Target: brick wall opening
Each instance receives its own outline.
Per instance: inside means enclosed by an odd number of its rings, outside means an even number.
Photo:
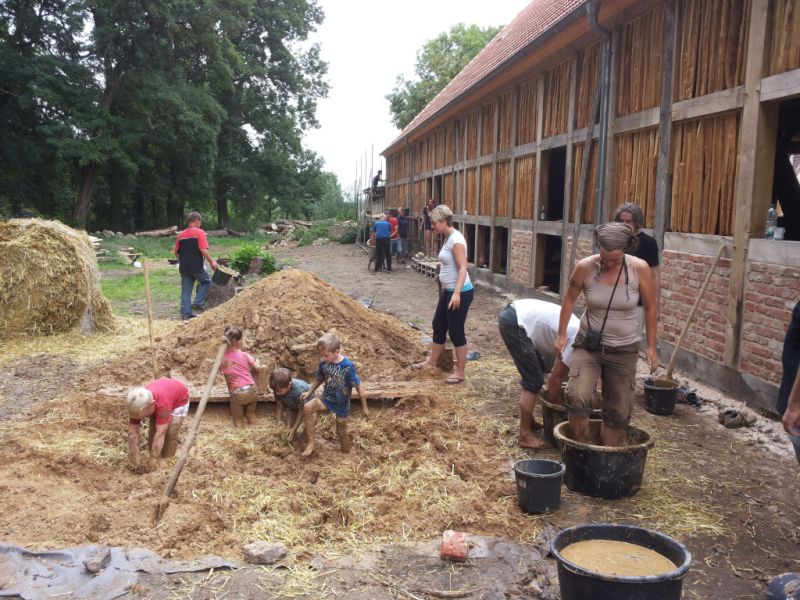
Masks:
[[[465,238],[467,245],[467,262],[473,264],[475,263],[475,225],[463,223],[459,224],[459,228]]]
[[[541,234],[536,236],[536,255],[535,288],[541,288],[546,286],[547,290],[541,291],[549,291],[557,294],[560,293],[561,260],[562,242],[562,238],[559,236]]]
[[[489,266],[491,243],[491,226],[477,225],[476,246],[476,266],[482,268],[486,268]]]
[[[564,214],[566,163],[566,147],[559,147],[542,153],[542,167],[540,213],[535,217],[540,220],[543,215],[545,220],[556,221],[563,219]],[[544,207],[544,215],[541,214]]]
[[[493,263],[491,269],[493,273],[497,273],[505,275],[507,272],[509,239],[507,227],[494,227],[492,242],[493,246]]]

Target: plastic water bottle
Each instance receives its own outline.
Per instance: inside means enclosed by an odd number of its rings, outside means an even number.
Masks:
[[[775,227],[777,226],[777,216],[774,203],[772,204],[768,210],[765,233],[765,239],[773,239]]]

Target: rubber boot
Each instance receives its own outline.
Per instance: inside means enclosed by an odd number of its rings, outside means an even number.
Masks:
[[[183,419],[173,418],[169,425],[166,435],[164,444],[161,455],[162,458],[173,458],[176,454],[179,443],[179,435]]]
[[[256,415],[257,401],[254,400],[245,406],[245,416],[248,423],[252,425],[256,423]]]
[[[341,420],[341,421],[337,419],[336,426],[337,433],[340,443],[340,448],[343,453],[349,453],[351,448],[351,444],[347,429],[347,424],[346,420]]]
[[[244,406],[236,402],[230,402],[230,410],[232,418],[233,418],[234,426],[238,428],[245,428],[244,411]]]

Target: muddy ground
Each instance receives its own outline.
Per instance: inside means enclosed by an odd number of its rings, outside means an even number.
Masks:
[[[513,541],[533,543],[548,522],[559,528],[586,522],[632,523],[661,530],[686,543],[695,558],[684,588],[686,598],[762,598],[769,576],[800,568],[800,515],[796,501],[800,488],[797,466],[786,444],[768,427],[762,437],[724,429],[713,419],[713,410],[700,412],[681,404],[673,417],[655,417],[645,412],[639,399],[633,422],[654,434],[656,444],[650,455],[642,490],[634,498],[616,501],[594,500],[564,490],[562,508],[544,519],[525,517],[517,509],[508,468],[510,460],[534,455],[515,447],[517,381],[496,329],[496,317],[508,298],[479,286],[467,326],[471,347],[481,352],[482,358],[467,367],[468,384],[441,391],[455,397],[438,405],[444,420],[469,408],[483,425],[456,431],[472,449],[468,458],[444,444],[442,461],[450,463],[465,496],[473,485],[487,485],[487,507],[459,507],[458,498],[443,502],[428,527],[414,526],[408,539],[416,544],[434,539],[445,525],[477,534],[499,535]],[[181,556],[210,552],[237,557],[242,526],[236,506],[189,484],[208,485],[215,475],[212,464],[199,466],[197,481],[187,476],[182,493],[173,504],[171,529],[149,532],[145,510],[151,496],[141,485],[161,486],[163,477],[154,473],[139,480],[124,470],[124,430],[94,419],[93,398],[86,398],[86,410],[63,416],[56,409],[38,417],[39,440],[17,439],[13,430],[0,429],[0,500],[9,510],[0,519],[0,540],[38,548],[93,543],[148,546],[166,555],[173,546]],[[481,559],[451,568],[413,546],[388,544],[373,567],[363,570],[350,564],[359,557],[321,564],[319,555],[339,556],[343,551],[322,552],[317,539],[298,541],[289,570],[243,569],[225,578],[225,590],[237,597],[259,597],[258,589],[269,589],[275,597],[408,597],[407,591],[424,599],[421,589],[473,589],[472,597],[544,597],[518,571],[509,571],[504,562]],[[372,309],[388,313],[429,333],[436,292],[432,281],[400,266],[392,274],[367,272],[366,256],[341,245],[282,250],[281,258],[318,275],[355,299],[372,298]],[[60,389],[48,371],[48,359],[56,375],[61,369],[64,388],[77,371],[58,357],[37,357],[29,371],[24,361],[1,365],[0,388],[4,398],[0,419],[9,419],[28,397],[57,397]],[[212,456],[209,461],[230,469],[238,454],[248,476],[256,475],[265,447],[253,452],[253,442],[234,435],[221,406],[209,411],[209,431],[221,432],[230,442],[231,456]],[[146,596],[215,598],[222,592],[220,579],[197,575],[176,580],[153,582]],[[62,431],[68,439],[72,428],[97,427],[102,446],[94,447],[91,461],[43,436],[53,434],[47,420],[71,424]],[[281,474],[261,474],[325,484],[326,459],[319,458],[305,465],[290,451]],[[379,416],[368,426],[354,423],[354,434],[364,440],[349,463],[360,474],[359,453],[369,461],[382,454],[370,446],[384,410],[378,406]],[[355,541],[357,547],[374,548],[373,531],[385,539],[400,537],[394,529],[400,516],[376,505],[378,514],[387,514],[386,527],[372,522]],[[423,448],[432,441],[402,426],[400,436],[384,440],[389,453],[398,448],[412,459],[414,448]],[[417,428],[433,417],[422,404],[408,408]],[[53,480],[64,486],[63,504],[47,502]],[[118,500],[128,503],[135,514],[120,516]],[[257,433],[254,442],[269,442],[274,432]],[[29,459],[41,470],[32,473],[23,467]],[[344,518],[354,519],[359,507],[351,507]],[[172,595],[156,594],[154,589],[172,589]],[[556,450],[537,454],[557,459]],[[97,471],[94,477],[85,476],[87,466]],[[493,583],[500,578],[505,582],[502,591]],[[327,536],[336,530],[319,525]],[[552,561],[541,568],[552,574]],[[339,456],[329,447],[327,458]]]

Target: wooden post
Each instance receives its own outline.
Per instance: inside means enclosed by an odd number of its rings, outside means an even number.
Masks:
[[[535,224],[538,217],[539,185],[540,179],[541,157],[541,145],[543,133],[544,105],[544,85],[545,79],[544,74],[537,80],[537,108],[538,110],[536,128],[536,148],[535,169],[533,187],[533,192],[534,196],[530,200],[533,204],[531,227],[532,236],[531,243],[531,275],[530,279],[532,288],[536,287],[536,253],[537,247],[536,228]]]
[[[508,233],[508,243],[506,273],[510,276],[511,268],[511,252],[513,236],[514,207],[516,158],[517,134],[519,103],[519,94],[520,86],[516,84],[513,92],[512,109],[512,126],[511,143],[510,147],[512,151],[509,163],[509,179],[507,203]]]
[[[744,88],[745,98],[740,127],[740,145],[738,157],[738,171],[735,193],[734,222],[734,241],[729,290],[729,297],[725,333],[724,364],[732,368],[737,368],[740,342],[742,302],[744,291],[747,255],[750,236],[755,232],[752,224],[762,222],[771,197],[771,190],[778,114],[777,105],[760,105],[760,91],[768,18],[769,0],[751,0],[750,19]]]
[[[660,250],[663,251],[664,234],[670,218],[671,198],[671,171],[669,162],[671,150],[672,118],[672,90],[676,33],[675,32],[675,0],[668,0],[666,4],[664,27],[664,43],[665,49],[659,127],[659,147],[658,152],[655,196],[654,235]]]
[[[566,242],[569,230],[569,218],[571,206],[573,161],[573,141],[575,125],[575,116],[577,100],[577,57],[573,57],[571,64],[571,71],[568,116],[568,123],[565,168],[564,199],[563,207],[560,282],[560,297],[564,297],[571,272],[566,268],[567,249]]]
[[[143,260],[143,269],[145,288],[149,336],[149,345],[154,379],[158,379],[158,371],[154,343],[153,321],[151,295],[149,281],[149,276],[148,261],[145,257]]]
[[[497,190],[497,162],[498,142],[500,113],[499,109],[500,105],[500,97],[496,95],[494,103],[495,110],[494,115],[492,149],[493,153],[492,162],[492,181],[490,205],[490,215],[491,219],[490,234],[490,247],[489,266],[490,272],[494,272],[495,268],[495,225],[494,220],[496,216]]]

